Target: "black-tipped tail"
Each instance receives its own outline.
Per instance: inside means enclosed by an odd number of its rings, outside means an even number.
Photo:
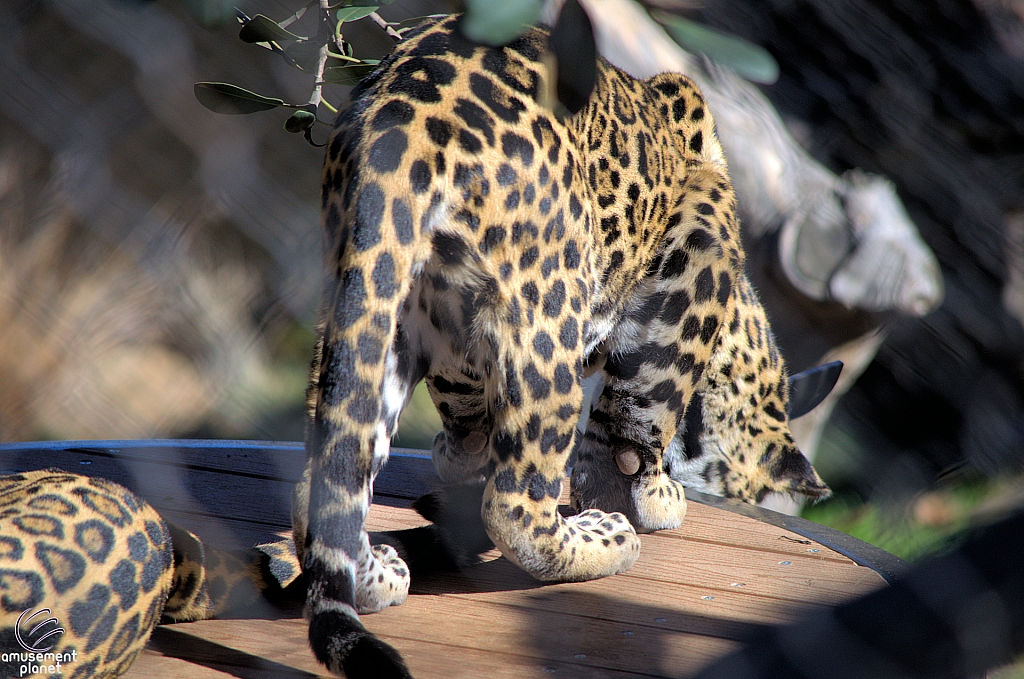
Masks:
[[[309,640],[315,656],[333,672],[343,671],[347,679],[413,679],[400,654],[393,648],[373,635],[355,618],[338,611],[327,611],[313,615],[309,628]]]

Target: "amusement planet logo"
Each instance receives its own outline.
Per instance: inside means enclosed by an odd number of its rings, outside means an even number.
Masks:
[[[16,641],[23,650],[19,652],[3,652],[0,656],[0,661],[6,663],[19,664],[18,677],[37,675],[60,675],[62,671],[61,664],[76,661],[77,650],[72,650],[66,653],[56,653],[50,652],[56,643],[57,637],[65,632],[56,617],[52,617],[49,608],[41,608],[34,611],[30,607],[19,616],[15,628]],[[51,616],[40,619],[41,616]]]

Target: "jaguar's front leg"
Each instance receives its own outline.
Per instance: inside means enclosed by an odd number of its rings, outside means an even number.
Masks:
[[[575,510],[599,509],[624,513],[637,529],[654,530],[679,527],[687,511],[682,485],[663,472],[663,453],[673,438],[694,391],[704,388],[704,373],[723,323],[729,322],[734,306],[734,283],[743,267],[729,179],[714,165],[692,168],[662,242],[666,244],[627,306],[626,312],[604,344],[604,389],[593,410],[572,473],[572,499]]]
[[[679,527],[685,517],[686,504],[682,485],[662,470],[662,459],[665,448],[663,427],[674,424],[676,413],[675,404],[655,403],[647,396],[635,396],[618,380],[613,379],[606,386],[593,410],[572,471],[572,505],[575,512],[596,509],[619,512],[625,515],[638,530],[645,531]]]
[[[486,452],[491,427],[490,418],[486,405],[484,381],[470,366],[450,360],[436,372],[428,376],[426,382],[432,399],[441,418],[444,430],[435,436],[431,450],[433,464],[441,480],[446,483],[463,483],[482,478],[481,469],[486,466],[488,459]]]

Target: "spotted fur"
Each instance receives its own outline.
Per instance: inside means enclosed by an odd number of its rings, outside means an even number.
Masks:
[[[65,663],[62,676],[72,678],[121,676],[141,651],[160,616],[171,589],[173,566],[170,533],[165,523],[149,505],[125,489],[111,482],[50,470],[0,477],[0,637],[4,651],[20,650],[14,634],[18,618],[27,610],[47,607],[65,631],[40,644],[41,648],[53,645],[50,651],[74,659]],[[43,627],[28,639],[40,638],[50,627]],[[17,671],[13,663],[3,669]]]
[[[63,660],[60,676],[72,679],[111,678],[124,674],[147,642],[155,625],[163,618],[175,621],[206,619],[235,608],[250,605],[268,586],[266,564],[273,559],[259,552],[230,553],[205,546],[194,534],[164,521],[149,504],[125,488],[110,481],[55,469],[0,476],[0,650],[20,651],[15,631],[19,617],[47,608],[49,612],[21,625],[23,638]],[[19,676],[21,662],[0,663],[0,676]],[[32,631],[38,623],[51,618],[55,621]],[[42,636],[59,628],[65,630],[46,639]]]
[[[719,336],[713,360],[709,363],[706,388],[694,395],[685,415],[684,426],[664,455],[665,472],[685,485],[701,491],[754,503],[760,502],[768,493],[801,494],[815,500],[827,497],[831,492],[797,447],[789,430],[787,415],[790,387],[785,368],[763,308],[745,276],[739,282],[734,314]]]

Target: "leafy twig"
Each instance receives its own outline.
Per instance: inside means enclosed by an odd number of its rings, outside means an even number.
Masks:
[[[357,58],[329,51],[328,54],[329,57],[354,63],[363,63],[363,61]]]

